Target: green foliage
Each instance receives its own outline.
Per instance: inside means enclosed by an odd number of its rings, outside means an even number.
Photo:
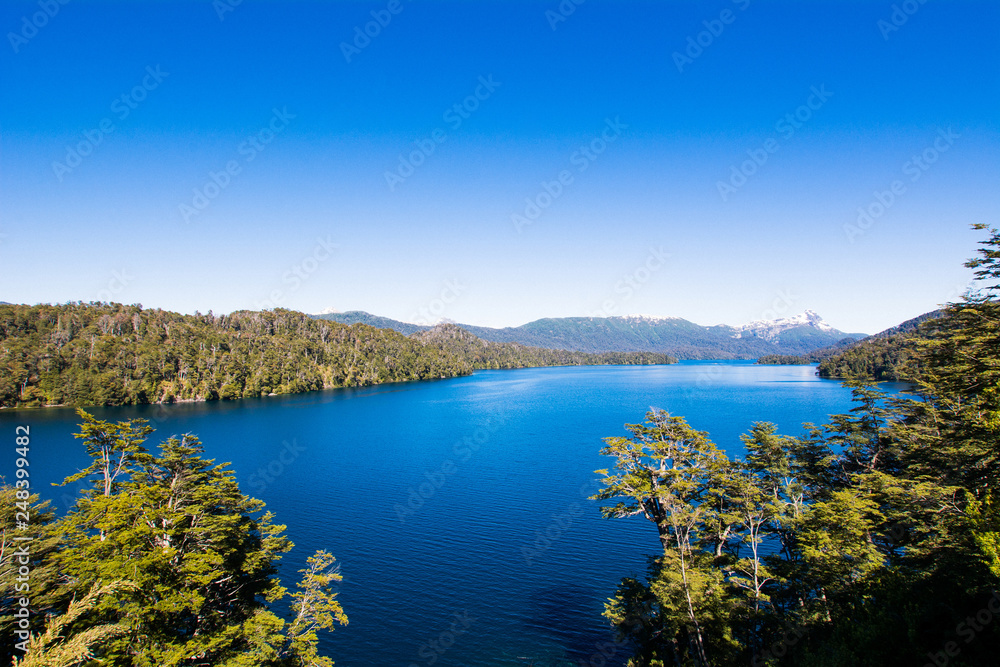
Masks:
[[[984,559],[988,564],[990,571],[1000,584],[1000,507],[994,499],[992,490],[982,501],[971,499],[967,512],[969,518],[973,526],[973,537]]]
[[[1000,286],[1000,231],[980,223],[972,225],[972,229],[989,232],[989,237],[985,240],[980,242],[979,256],[971,259],[964,263],[966,267],[975,269],[974,275],[979,283],[980,292],[976,301],[984,302],[996,299]]]
[[[58,598],[55,588],[60,575],[59,569],[53,561],[53,555],[59,546],[59,537],[52,528],[54,516],[47,501],[42,501],[37,493],[28,493],[26,499],[24,488],[3,484],[0,488],[0,659],[6,665],[15,654],[15,644],[22,640],[15,635],[17,620],[13,614],[21,606],[16,602],[23,597],[30,599],[32,610],[52,608]],[[45,629],[42,615],[33,613],[29,619],[32,633],[40,633]],[[19,566],[24,565],[22,548],[27,548],[30,580],[18,577]],[[26,511],[29,518],[28,522],[18,521],[17,513]]]
[[[335,565],[335,556],[321,550],[307,559],[307,568],[300,570],[303,578],[299,586],[300,590],[292,595],[294,601],[292,607],[295,617],[288,630],[288,652],[307,665],[318,667],[332,667],[333,661],[317,654],[317,630],[333,628],[334,621],[342,625],[347,625],[348,619],[333,590],[332,586],[343,579]]]
[[[630,637],[638,647],[633,665],[693,665],[726,664],[829,666],[942,663],[934,656],[947,656],[951,665],[995,665],[1000,623],[983,623],[1000,579],[1000,517],[995,498],[1000,479],[1000,308],[995,283],[917,324],[919,336],[901,339],[896,331],[878,340],[906,346],[908,376],[920,389],[910,398],[890,399],[870,384],[851,382],[856,407],[821,429],[808,425],[802,438],[781,437],[773,424],[757,423],[742,439],[748,455],[743,463],[709,455],[706,436],[683,430],[680,419],[649,415],[646,427],[627,426],[633,438],[608,438],[602,453],[616,457],[616,470],[606,473],[599,499],[619,501],[603,508],[605,515],[681,516],[683,521],[658,522],[663,554],[655,557],[646,581],[625,578],[604,614],[623,637]],[[981,258],[969,263],[985,281],[1000,278],[1000,236],[992,229]],[[685,446],[658,457],[666,431]],[[691,537],[682,550],[672,538],[679,524]],[[698,461],[674,473],[675,461]],[[770,544],[772,553],[762,554],[759,545]]]
[[[92,483],[97,487],[94,492],[107,497],[120,488],[119,478],[124,478],[133,473],[140,464],[150,464],[153,460],[141,444],[153,430],[144,418],[116,423],[98,420],[82,409],[78,409],[77,413],[83,421],[81,425],[81,432],[73,437],[83,440],[87,453],[93,460],[90,466],[79,472],[66,478],[64,485],[92,476]]]
[[[78,304],[0,307],[0,406],[27,407],[50,405],[118,405],[201,400],[223,400],[390,382],[454,377],[468,374],[478,368],[516,368],[541,365],[597,363],[669,363],[665,355],[644,354],[592,355],[487,343],[463,332],[461,338],[434,330],[416,338],[362,324],[346,325],[280,309],[260,312],[240,311],[227,315],[187,315],[118,304]]]
[[[476,369],[509,369],[544,366],[579,365],[628,365],[665,364],[676,363],[676,359],[663,354],[644,352],[609,352],[596,354],[555,349],[546,349],[522,345],[518,343],[501,343],[482,340],[462,328],[452,324],[440,324],[427,331],[414,334],[413,338],[440,350],[442,354],[452,355],[459,358]]]
[[[57,558],[74,591],[91,586],[93,581],[125,575],[139,587],[133,595],[102,598],[92,615],[118,619],[127,625],[131,636],[105,644],[103,655],[119,659],[129,655],[133,665],[187,664],[188,656],[211,656],[217,659],[240,649],[239,626],[259,608],[258,598],[271,601],[285,593],[273,577],[275,559],[292,547],[261,502],[246,497],[239,491],[231,471],[199,457],[203,450],[196,438],[188,436],[163,443],[161,456],[145,462],[111,495],[83,499],[66,520],[64,550]],[[137,651],[132,636],[143,636],[143,646]]]
[[[933,325],[931,321],[943,316],[946,311],[936,310],[907,321],[897,326],[852,344],[841,350],[820,350],[810,356],[819,363],[818,373],[821,377],[840,378],[873,381],[890,381],[911,380],[917,376],[922,358],[916,352],[915,346],[926,337],[926,333]]]
[[[655,646],[647,647],[650,661],[666,653],[686,656],[683,663],[706,664],[705,625],[717,624],[724,613],[722,575],[706,565],[711,561],[710,553],[717,552],[726,536],[718,531],[721,515],[718,501],[728,460],[703,433],[693,430],[683,418],[671,416],[660,409],[647,412],[645,423],[625,425],[631,436],[606,438],[601,454],[616,458],[616,471],[599,470],[604,486],[594,499],[618,501],[601,509],[606,517],[643,516],[657,527],[664,555],[653,563],[648,595],[634,596],[623,590],[607,614],[612,620],[641,614],[633,605],[651,602],[658,609],[657,614],[668,623],[659,628]]]
[[[42,634],[31,637],[23,658],[14,658],[13,667],[73,667],[86,664],[94,658],[96,647],[101,643],[126,633],[127,629],[119,623],[93,626],[67,637],[67,628],[83,616],[93,612],[99,599],[106,596],[115,596],[122,591],[134,589],[134,585],[129,582],[120,581],[105,585],[95,583],[83,598],[71,602],[65,613],[52,619]]]
[[[318,632],[348,621],[330,585],[339,580],[332,555],[322,551],[310,558],[298,591],[292,594],[293,620],[289,623],[274,615],[267,607],[289,594],[275,575],[277,560],[293,546],[261,501],[243,495],[227,465],[204,459],[201,443],[191,434],[165,440],[156,456],[142,446],[151,429],[140,419],[113,423],[101,421],[81,410],[81,440],[95,463],[71,479],[89,478],[94,484],[65,517],[55,522],[33,496],[40,547],[34,547],[31,599],[36,624],[50,614],[45,629],[38,627],[25,665],[101,664],[140,667],[212,665],[290,667],[333,664],[318,653]],[[5,561],[11,520],[3,513]],[[4,603],[15,595],[4,579]],[[14,493],[13,487],[2,487],[3,500]],[[2,622],[9,628],[13,618],[5,616]]]
[[[808,356],[794,355],[764,355],[757,359],[757,364],[768,365],[810,365],[817,361]]]
[[[430,330],[431,326],[408,323],[370,314],[364,311],[344,311],[346,312],[330,313],[310,316],[316,319],[336,322],[349,325],[358,323],[382,329],[391,329],[404,335],[409,336],[420,331]]]
[[[842,353],[822,360],[818,368],[818,373],[821,377],[866,379],[876,381],[893,381],[906,380],[913,376],[915,359],[912,354],[912,335],[904,334],[895,334],[889,337],[868,339]]]

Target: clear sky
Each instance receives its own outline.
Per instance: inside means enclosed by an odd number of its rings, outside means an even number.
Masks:
[[[308,312],[361,309],[404,321],[450,319],[488,326],[515,326],[541,317],[640,313],[728,325],[813,309],[842,331],[874,333],[957,297],[971,275],[961,264],[976,248],[975,222],[997,225],[1000,201],[1000,4],[993,2],[733,2],[409,2],[117,2],[3,1],[0,19],[0,300],[21,303],[109,300],[186,312],[281,306]]]

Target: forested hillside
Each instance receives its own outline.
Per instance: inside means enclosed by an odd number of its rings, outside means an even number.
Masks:
[[[294,393],[324,388],[454,376],[472,371],[466,363],[393,332],[362,325],[351,327],[316,320],[293,311],[236,312],[230,315],[185,315],[133,305],[79,304],[0,307],[0,365],[5,371],[0,379],[0,405],[112,405],[204,399],[229,399],[278,393]]]
[[[877,381],[892,380],[905,380],[915,376],[919,359],[915,352],[919,342],[927,339],[936,325],[934,321],[945,316],[945,311],[935,310],[853,344],[842,351],[828,356],[820,354],[818,373],[821,377],[868,379]]]
[[[427,331],[415,333],[412,337],[447,354],[457,356],[478,369],[505,369],[538,366],[573,365],[634,364],[664,364],[675,363],[675,359],[664,354],[647,352],[611,352],[598,354],[532,347],[514,343],[501,343],[483,340],[455,324],[441,324]]]
[[[0,406],[85,405],[117,405],[194,400],[230,399],[401,381],[451,377],[468,374],[478,368],[516,368],[542,365],[608,363],[669,363],[666,355],[586,355],[508,345],[488,344],[468,335],[458,339],[427,331],[424,338],[409,338],[397,332],[361,324],[351,326],[315,319],[292,310],[240,311],[227,315],[185,315],[131,304],[0,305]]]
[[[656,352],[686,359],[746,359],[775,354],[807,354],[817,349],[846,344],[863,336],[859,334],[848,334],[835,330],[810,311],[802,316],[769,322],[759,321],[739,328],[723,325],[705,327],[677,317],[660,318],[639,316],[542,318],[517,327],[494,328],[463,324],[455,325],[486,341],[501,343],[514,343],[541,348],[567,350],[592,353],[615,352]],[[401,322],[359,311],[312,316],[320,319],[351,324],[359,322],[408,334],[427,330],[431,327]]]

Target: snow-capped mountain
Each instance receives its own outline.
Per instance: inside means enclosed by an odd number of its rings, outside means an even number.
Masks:
[[[681,358],[700,359],[754,358],[772,354],[803,354],[836,344],[846,338],[861,338],[862,334],[848,334],[837,330],[811,310],[800,315],[750,323],[740,327],[724,325],[702,326],[681,318],[634,315],[606,317],[571,317],[539,319],[517,327],[493,328],[461,324],[457,325],[484,340],[498,342],[515,342],[531,346],[589,352],[619,351],[623,352],[642,351],[665,352]],[[361,323],[383,328],[392,328],[407,336],[430,327],[397,321],[357,311],[343,313],[315,316],[348,324]]]
[[[765,340],[772,341],[785,331],[802,327],[810,327],[825,333],[838,331],[825,321],[822,317],[812,310],[807,310],[803,313],[790,317],[784,317],[772,320],[757,320],[736,328],[737,332],[732,336],[736,339],[751,336],[761,338]]]

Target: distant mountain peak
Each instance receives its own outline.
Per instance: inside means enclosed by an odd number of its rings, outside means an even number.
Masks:
[[[543,318],[515,327],[494,328],[462,324],[456,326],[483,340],[498,343],[514,342],[529,346],[590,352],[627,352],[650,351],[688,358],[754,358],[771,354],[803,354],[832,345],[849,336],[834,329],[812,310],[798,315],[751,323],[738,328],[726,325],[705,327],[679,317],[657,317],[644,314]],[[410,324],[357,311],[316,316],[350,325],[357,323],[395,330],[407,336],[422,330],[433,338],[451,339],[462,335],[451,322],[444,321],[433,326]]]
[[[771,341],[785,331],[801,327],[810,327],[826,333],[836,332],[837,330],[823,319],[819,314],[812,310],[807,309],[802,313],[788,317],[781,317],[771,320],[756,320],[737,328],[734,338],[741,338],[745,336],[755,336]]]

